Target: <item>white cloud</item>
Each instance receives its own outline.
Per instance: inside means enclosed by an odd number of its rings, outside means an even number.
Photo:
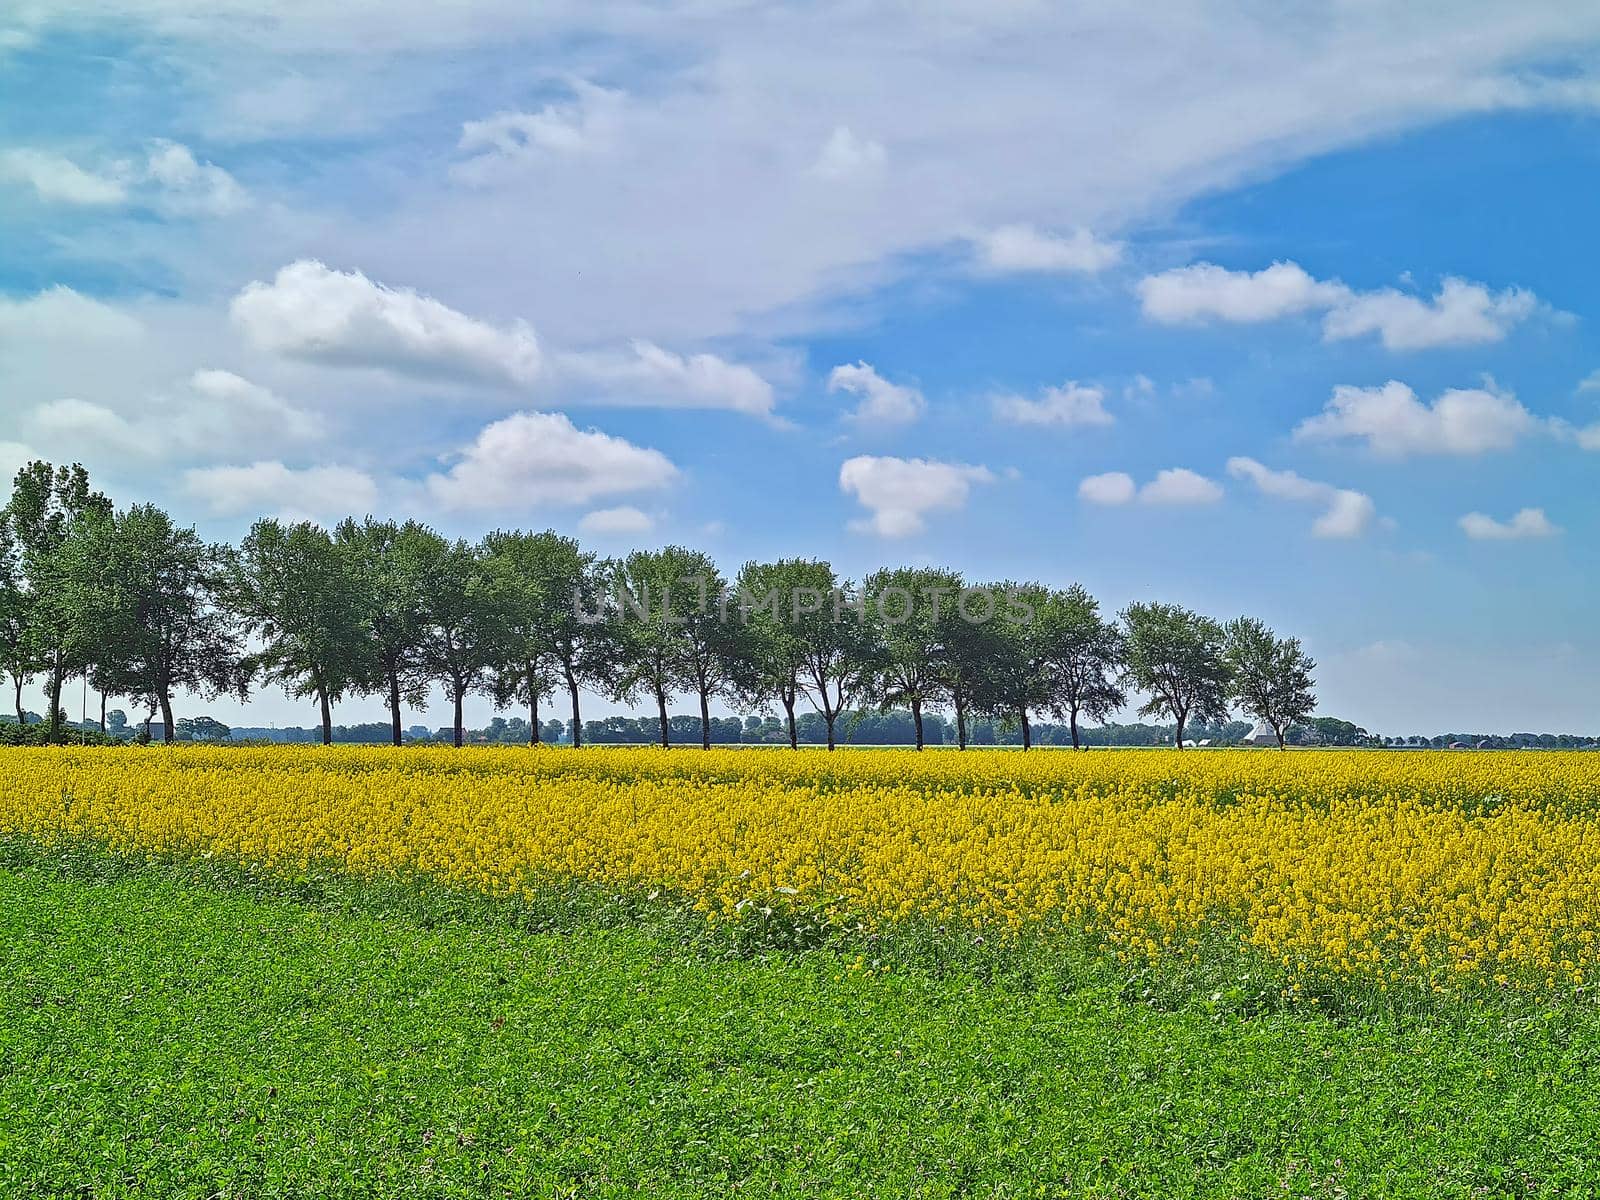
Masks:
[[[1157,505],[1191,506],[1215,503],[1223,497],[1223,489],[1216,483],[1185,467],[1161,470],[1155,478],[1140,488],[1138,497],[1141,503]]]
[[[1065,237],[1044,232],[1026,223],[1000,226],[974,239],[980,265],[986,270],[997,273],[1095,273],[1105,270],[1120,261],[1124,249],[1121,243],[1097,239],[1089,230],[1079,229]]]
[[[1413,455],[1471,456],[1509,448],[1520,438],[1538,429],[1540,422],[1509,393],[1495,389],[1492,384],[1480,389],[1454,389],[1444,392],[1431,406],[1422,402],[1408,385],[1392,380],[1379,387],[1365,388],[1343,385],[1336,387],[1323,413],[1299,424],[1293,436],[1302,441],[1364,440],[1371,451],[1383,457],[1401,458]]]
[[[1296,263],[1279,261],[1257,272],[1234,271],[1209,263],[1196,264],[1145,277],[1137,284],[1144,316],[1162,323],[1195,323],[1213,319],[1237,323],[1257,323],[1328,306],[1340,301],[1348,292],[1341,283],[1318,281]]]
[[[127,188],[121,180],[84,169],[67,157],[56,153],[18,147],[0,154],[0,177],[30,186],[41,201],[88,207],[112,206],[122,203],[127,198]]]
[[[579,531],[593,536],[612,537],[635,536],[647,534],[653,530],[655,523],[653,517],[630,505],[591,511],[584,515],[578,523]]]
[[[207,505],[214,516],[253,516],[268,512],[289,520],[310,519],[329,521],[371,513],[376,509],[379,493],[377,483],[363,471],[343,466],[325,466],[295,469],[277,461],[261,461],[248,466],[225,466],[190,469],[183,474],[183,487],[188,494]]]
[[[1075,381],[1069,381],[1060,386],[1045,388],[1037,401],[1014,395],[1005,395],[994,398],[993,409],[997,418],[1013,423],[1025,425],[1072,427],[1111,425],[1115,419],[1104,407],[1104,390],[1098,386],[1082,385]]]
[[[1387,349],[1400,350],[1500,342],[1511,328],[1538,310],[1537,298],[1529,291],[1513,288],[1491,293],[1484,285],[1452,277],[1445,279],[1431,301],[1390,288],[1352,295],[1329,311],[1324,321],[1324,337],[1334,341],[1376,332]]]
[[[1125,472],[1110,472],[1087,477],[1081,481],[1078,488],[1078,496],[1087,502],[1099,505],[1114,506],[1131,503],[1136,497],[1137,487],[1133,478]]]
[[[144,331],[141,322],[121,310],[92,299],[64,286],[57,285],[26,299],[14,300],[0,297],[0,350],[10,343],[35,342],[48,339],[67,338],[76,341],[84,339],[112,339],[130,341],[139,338]]]
[[[1136,502],[1157,506],[1194,506],[1215,503],[1223,497],[1223,490],[1217,483],[1187,468],[1172,468],[1159,471],[1155,477],[1141,486],[1136,486],[1135,480],[1125,472],[1111,472],[1087,477],[1080,482],[1078,492],[1080,499],[1100,506],[1119,506]]]
[[[107,207],[128,204],[144,205],[178,216],[226,216],[247,206],[248,193],[225,169],[198,161],[187,147],[165,139],[150,142],[142,161],[117,160],[91,171],[61,153],[22,147],[0,153],[0,177],[29,185],[41,201],[86,207]]]
[[[212,164],[199,162],[188,148],[175,142],[163,140],[154,143],[149,151],[145,169],[145,178],[157,187],[159,206],[175,215],[227,216],[244,208],[250,203],[248,194],[227,170]]]
[[[100,403],[68,398],[45,403],[28,415],[26,426],[41,445],[57,448],[63,456],[92,449],[110,459],[140,459],[152,461],[262,455],[269,447],[307,442],[323,434],[325,427],[320,417],[288,403],[268,390],[226,370],[204,369],[195,372],[178,393],[147,398],[120,411]]]
[[[1304,478],[1291,471],[1275,471],[1248,457],[1233,457],[1226,463],[1230,476],[1251,481],[1264,494],[1286,500],[1322,505],[1324,510],[1312,525],[1313,536],[1327,538],[1351,538],[1361,536],[1369,529],[1376,515],[1376,508],[1371,498],[1363,493]]]
[[[852,364],[842,364],[833,368],[828,378],[827,388],[830,393],[843,391],[858,398],[858,405],[848,418],[863,424],[883,426],[910,424],[920,418],[926,407],[924,395],[917,388],[893,383],[885,379],[868,363],[862,361]]]
[[[583,386],[601,388],[602,395],[588,398],[623,406],[674,407],[723,409],[770,418],[776,402],[773,386],[752,368],[706,353],[681,355],[644,340],[635,340],[627,352],[602,351],[566,352],[554,356],[553,367],[557,374]]]
[[[1551,537],[1559,533],[1561,529],[1550,522],[1542,508],[1523,508],[1508,521],[1500,521],[1480,512],[1473,512],[1460,517],[1459,524],[1468,537],[1480,540],[1507,540]]]
[[[875,177],[883,171],[886,161],[886,150],[880,142],[858,136],[848,127],[840,126],[835,128],[823,146],[811,168],[811,173],[820,179],[835,182]]]
[[[564,414],[525,411],[487,425],[447,473],[430,475],[426,487],[436,502],[450,511],[519,511],[546,505],[581,505],[612,495],[661,489],[678,479],[678,469],[661,453],[596,430],[578,430]]]
[[[1387,349],[1400,350],[1489,343],[1502,340],[1513,326],[1540,310],[1536,296],[1517,287],[1493,293],[1482,284],[1448,276],[1431,300],[1390,288],[1360,293],[1335,280],[1317,280],[1296,263],[1281,261],[1255,273],[1230,270],[1207,262],[1144,277],[1138,286],[1144,316],[1162,323],[1196,323],[1211,319],[1240,323],[1259,323],[1310,311],[1323,312],[1323,337],[1331,342],[1376,333]]]
[[[470,156],[452,170],[454,175],[466,183],[484,183],[504,176],[511,170],[554,158],[595,154],[612,148],[618,135],[625,98],[624,93],[579,80],[572,85],[574,98],[568,102],[549,104],[535,112],[503,111],[483,119],[464,122],[458,148]]]
[[[0,440],[0,493],[9,497],[11,484],[16,474],[24,465],[41,457],[37,452],[27,445],[16,441]]]
[[[850,529],[890,538],[909,536],[923,531],[928,513],[959,510],[966,505],[972,485],[992,482],[995,476],[986,467],[918,459],[858,455],[842,463],[838,482],[842,491],[855,497],[871,514],[869,518],[850,522]]]
[[[531,383],[540,372],[541,354],[533,330],[520,320],[505,329],[468,316],[410,288],[392,288],[371,280],[359,271],[337,271],[316,260],[299,260],[280,269],[272,283],[251,282],[233,300],[229,311],[233,320],[257,346],[289,356],[331,365],[380,368],[403,374],[474,379],[521,385]]]

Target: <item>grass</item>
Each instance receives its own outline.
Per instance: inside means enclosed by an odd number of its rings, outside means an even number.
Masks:
[[[9,843],[0,856],[0,1195],[114,1197],[789,1195],[1296,1197],[1592,1196],[1600,1182],[1599,1123],[1600,1013],[1574,1005],[1362,1011],[1337,1018],[1304,1006],[1247,1013],[1199,990],[1164,1006],[1131,1001],[1128,978],[1063,949],[1060,962],[963,959],[953,969],[874,972],[846,949],[779,952],[708,935],[667,908],[653,916],[572,896],[531,915],[394,886],[262,880],[230,867],[135,862]]]

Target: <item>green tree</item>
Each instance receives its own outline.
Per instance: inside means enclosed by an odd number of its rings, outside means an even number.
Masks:
[[[9,509],[0,509],[0,668],[12,684],[14,708],[19,726],[24,723],[23,690],[38,668],[30,635],[30,599],[23,572],[20,551],[12,531]]]
[[[878,571],[862,582],[877,655],[873,689],[882,712],[905,705],[911,712],[916,750],[924,748],[924,710],[950,697],[952,676],[946,639],[953,630],[949,616],[956,611],[962,581],[955,572],[930,568],[905,568]]]
[[[543,566],[549,553],[544,534],[493,532],[484,539],[485,568],[493,587],[497,589],[504,618],[500,628],[504,636],[491,665],[491,689],[497,706],[523,701],[529,708],[529,742],[536,745],[541,741],[540,701],[552,695],[562,668],[552,633],[572,608],[571,596],[552,594],[552,582]]]
[[[627,703],[642,692],[653,698],[658,712],[660,745],[670,746],[669,700],[685,685],[686,617],[697,595],[689,579],[699,560],[682,547],[670,546],[658,551],[636,551],[611,566],[610,575],[618,602],[614,623],[620,669],[612,682],[612,698]]]
[[[1182,750],[1186,724],[1191,717],[1209,721],[1225,719],[1231,676],[1225,656],[1225,633],[1221,624],[1181,606],[1155,602],[1131,604],[1122,614],[1127,681],[1150,697],[1139,710],[1142,715],[1171,717],[1176,723],[1176,747]]]
[[[1307,720],[1316,706],[1313,676],[1315,664],[1295,638],[1278,638],[1266,624],[1254,618],[1240,617],[1226,625],[1226,661],[1231,673],[1231,696],[1247,714],[1270,725],[1282,751],[1286,745],[1286,733],[1291,725]]]
[[[87,669],[87,658],[95,642],[83,623],[82,614],[74,611],[63,584],[67,564],[62,553],[75,527],[87,522],[110,520],[113,506],[103,494],[90,490],[88,474],[80,464],[58,467],[37,459],[25,465],[16,475],[6,514],[26,588],[24,641],[28,647],[21,659],[47,675],[49,736],[59,736],[62,720],[61,698],[65,679]]]
[[[968,601],[967,611],[976,623],[988,626],[990,657],[987,672],[979,682],[974,697],[976,708],[997,719],[1018,722],[1024,751],[1032,746],[1032,714],[1053,708],[1055,697],[1050,650],[1052,592],[1042,584],[1005,581],[972,591],[979,600]]]
[[[737,681],[740,700],[759,708],[775,700],[785,711],[788,743],[793,750],[799,748],[796,706],[801,693],[800,676],[805,660],[805,647],[796,610],[798,602],[813,580],[813,562],[791,558],[770,563],[746,562],[736,578],[734,593],[742,640],[743,667]]]
[[[79,521],[61,551],[63,595],[99,648],[93,657],[97,684],[102,692],[140,698],[162,714],[164,741],[175,736],[171,697],[180,688],[211,699],[226,692],[246,696],[246,675],[241,661],[239,623],[228,607],[229,555],[224,548],[205,543],[192,528],[178,528],[164,511],[149,504],[133,506],[108,520]]]
[[[245,661],[248,672],[284,686],[292,697],[318,699],[323,745],[332,743],[332,706],[369,676],[372,654],[355,577],[350,562],[324,529],[307,521],[285,526],[272,519],[258,520],[245,538],[236,561],[233,592],[235,608],[251,631],[263,641],[263,648]]]
[[[438,537],[425,554],[424,618],[428,633],[423,645],[423,662],[431,677],[441,682],[453,707],[453,744],[461,747],[465,737],[463,709],[466,696],[484,685],[485,676],[495,660],[498,647],[504,644],[507,618],[503,594],[496,588],[479,550],[463,540],[452,543]]]
[[[699,551],[681,551],[680,578],[672,595],[679,621],[678,656],[679,677],[684,687],[694,692],[699,700],[701,747],[709,750],[712,738],[711,697],[720,696],[735,697],[748,688],[752,679],[753,641],[743,620],[731,609],[732,601],[726,582],[709,556]]]
[[[1060,592],[1054,593],[1044,611],[1047,669],[1053,681],[1053,711],[1068,718],[1073,748],[1081,748],[1079,719],[1082,715],[1100,724],[1126,702],[1126,695],[1116,682],[1122,670],[1122,635],[1114,623],[1101,618],[1098,602],[1080,585],[1075,584]]]
[[[438,535],[414,521],[400,523],[368,517],[361,524],[347,518],[336,529],[333,537],[353,583],[360,619],[366,629],[367,662],[358,689],[364,692],[382,691],[390,718],[392,744],[403,745],[402,705],[423,706],[428,685],[422,667],[422,646],[427,631],[423,612],[427,550]]]
[[[570,701],[572,746],[580,747],[584,738],[580,707],[580,691],[585,685],[608,688],[615,669],[613,626],[605,609],[607,579],[594,553],[582,550],[576,541],[549,530],[528,536],[526,547],[519,554],[519,569],[527,574],[526,586],[545,598],[539,622],[532,632],[553,663],[555,672],[565,685]]]
[[[838,578],[829,563],[806,562],[796,574],[797,583],[790,594],[790,612],[801,652],[798,678],[801,690],[826,723],[826,747],[836,749],[838,716],[854,707],[860,697],[869,693],[880,664],[862,593],[847,581]]]

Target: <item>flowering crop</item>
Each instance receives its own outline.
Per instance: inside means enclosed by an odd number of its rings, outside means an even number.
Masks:
[[[1600,968],[1600,758],[1578,753],[1217,752],[815,752],[510,749],[22,749],[0,753],[0,833],[42,839],[91,837],[123,852],[219,855],[285,872],[327,862],[354,873],[415,872],[501,895],[528,891],[555,877],[686,895],[712,921],[738,920],[746,904],[814,906],[831,920],[882,924],[913,915],[978,930],[1017,931],[1064,925],[1089,929],[1125,953],[1190,953],[1219,928],[1296,972],[1321,971],[1379,980],[1476,981],[1530,989],[1583,986]]]

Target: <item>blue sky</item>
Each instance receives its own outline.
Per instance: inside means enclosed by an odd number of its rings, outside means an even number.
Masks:
[[[821,554],[852,575],[896,563],[947,562],[973,577],[1083,581],[1110,607],[1158,596],[1224,616],[1250,612],[1302,637],[1319,661],[1323,708],[1385,733],[1541,729],[1592,732],[1600,382],[1588,207],[1600,181],[1600,17],[1565,3],[1285,6],[1271,14],[1197,0],[1141,6],[919,5],[529,7],[503,0],[345,4],[63,0],[0,18],[0,468],[35,454],[83,461],[118,500],[155,499],[214,537],[237,538],[259,513],[333,520],[353,510],[419,516],[452,533],[553,525],[608,553],[675,540],[707,548],[730,570],[749,557]],[[236,721],[312,724],[315,714],[269,690],[247,706],[190,703]],[[376,719],[378,702],[352,700],[340,720]]]

